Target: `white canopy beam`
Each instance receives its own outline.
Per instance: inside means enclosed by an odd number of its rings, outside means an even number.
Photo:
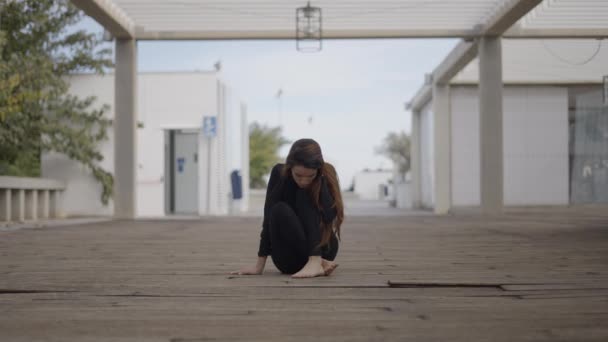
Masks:
[[[440,84],[447,84],[450,80],[476,57],[478,44],[477,43],[461,41],[436,68],[433,72],[433,82]]]
[[[432,74],[427,74],[427,80],[424,85],[420,88],[411,100],[411,101],[406,103],[405,108],[407,110],[415,111],[420,112],[425,105],[432,99],[432,87],[431,89]]]
[[[73,4],[85,12],[89,16],[93,18],[115,37],[124,39],[135,37],[135,24],[126,13],[121,10],[112,0],[71,0]]]
[[[481,36],[497,36],[501,35],[534,8],[544,0],[512,0],[508,2],[487,21],[481,30]]]
[[[485,36],[500,36],[514,38],[608,38],[608,7],[600,0],[464,0],[442,1],[398,0],[375,2],[371,5],[360,0],[328,1],[319,3],[323,10],[323,35],[324,39],[423,38],[461,38],[471,40]],[[186,0],[177,2],[161,0],[72,0],[72,2],[101,24],[118,39],[133,38],[140,40],[293,39],[295,27],[293,21],[294,10],[298,5],[279,0]]]
[[[504,38],[540,39],[603,39],[608,38],[608,28],[578,28],[574,29],[568,28],[526,28],[516,25],[506,31],[503,35]]]
[[[235,31],[221,30],[213,31],[209,30],[183,31],[147,31],[143,29],[136,30],[136,38],[139,40],[205,40],[256,39],[295,39],[295,29],[291,29],[285,30],[251,30]],[[471,30],[420,29],[381,30],[377,29],[345,29],[341,30],[335,29],[323,30],[323,39],[384,39],[407,38],[450,38],[475,37],[475,33]]]
[[[543,0],[512,0],[506,4],[483,25],[479,26],[477,36],[497,36],[503,33],[541,2]],[[433,72],[433,81],[442,84],[446,84],[459,72],[477,56],[478,42],[469,42],[463,41],[458,44]]]

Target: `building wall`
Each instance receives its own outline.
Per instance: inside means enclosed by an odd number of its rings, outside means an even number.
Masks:
[[[71,160],[63,154],[46,153],[41,156],[41,169],[43,177],[61,180],[68,185],[62,196],[62,203],[66,216],[110,216],[114,212],[112,199],[108,205],[103,205],[101,199],[102,187],[93,177],[90,171],[82,165]],[[105,104],[114,104],[114,78],[110,75],[105,76],[96,76],[94,90],[97,98],[92,107],[98,109]],[[99,145],[99,149],[104,158],[99,164],[106,170],[113,173],[114,169],[114,154],[113,129],[109,126],[108,133],[109,139]],[[70,93],[81,98],[90,97],[93,93],[90,83],[92,78],[88,77],[75,76],[70,79]],[[110,119],[114,118],[114,111],[110,108],[105,114],[106,118]]]
[[[182,129],[199,132],[202,124],[202,116],[217,116],[218,128],[217,136],[211,142],[199,133],[199,214],[223,215],[228,213],[229,197],[229,173],[227,169],[227,158],[233,150],[239,151],[242,144],[226,145],[227,137],[232,134],[241,135],[240,120],[236,119],[230,123],[234,126],[226,127],[225,115],[235,115],[240,119],[240,111],[238,107],[233,113],[227,113],[227,106],[220,104],[226,97],[224,88],[215,73],[141,73],[138,78],[138,122],[144,126],[137,129],[137,216],[153,217],[165,215],[165,160],[165,129]],[[67,215],[113,215],[113,206],[103,207],[99,201],[100,188],[88,171],[62,156],[46,155],[43,159],[43,176],[65,180],[69,185],[64,197]],[[95,94],[98,98],[97,105],[114,103],[114,75],[99,76],[95,75],[77,75],[70,79],[71,93],[82,96]],[[114,149],[112,138],[101,146],[104,157],[103,166],[113,173]],[[211,183],[207,183],[208,161],[211,161]],[[111,119],[115,115],[111,108],[106,115]],[[207,192],[210,193],[209,211],[207,211]],[[209,148],[211,152],[210,159],[207,153]],[[109,130],[111,138],[113,130]]]
[[[390,192],[394,191],[391,185],[389,187],[389,182],[393,177],[393,171],[362,171],[354,175],[354,191],[360,199],[369,200],[380,200],[385,199],[385,196],[381,195],[379,187],[382,185],[388,186]]]
[[[596,39],[589,38],[585,39],[514,39],[502,38],[501,42],[502,46],[502,55],[503,83],[510,84],[544,85],[549,84],[596,84],[601,81],[601,75],[608,75],[608,50]],[[479,61],[476,57],[460,72],[452,79],[452,83],[465,84],[477,84],[479,80]],[[588,61],[582,64],[576,62]]]
[[[505,205],[559,205],[568,204],[568,96],[566,87],[521,86],[505,87],[503,101],[504,197]],[[476,87],[453,87],[451,91],[452,129],[452,198],[454,206],[480,205],[479,186],[479,107]]]
[[[429,102],[420,112],[421,117],[420,124],[420,153],[421,167],[420,171],[421,187],[421,203],[423,207],[429,208],[434,206],[434,152],[433,129],[433,116],[431,103]]]
[[[217,76],[213,73],[143,73],[139,75],[138,94],[138,120],[143,124],[143,128],[138,128],[138,158],[137,185],[138,189],[137,202],[137,216],[164,216],[165,189],[164,184],[165,175],[164,134],[165,129],[174,128],[188,128],[196,130],[202,126],[202,117],[206,115],[217,115],[218,107],[216,98],[217,86]],[[206,160],[199,155],[198,165],[204,172],[199,171],[199,175],[206,175]],[[199,177],[199,195],[202,194],[203,180]]]
[[[569,104],[570,110],[570,147],[571,173],[570,178],[571,182],[570,203],[608,203],[608,104],[604,104],[603,91],[601,86],[590,87],[573,87],[569,88],[570,98]]]
[[[479,143],[480,139],[479,130],[479,108],[478,91],[476,87],[452,87],[450,92],[451,110],[451,139],[451,160],[452,204],[455,206],[476,206],[480,204],[480,158]]]

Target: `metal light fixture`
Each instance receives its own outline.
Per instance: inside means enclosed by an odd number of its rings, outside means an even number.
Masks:
[[[309,1],[306,7],[301,7],[296,9],[296,46],[298,51],[305,52],[316,52],[322,50],[322,18],[321,9],[318,7],[312,7]]]

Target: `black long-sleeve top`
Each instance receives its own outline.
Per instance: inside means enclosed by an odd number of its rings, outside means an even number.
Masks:
[[[270,178],[268,183],[264,208],[264,217],[262,227],[258,256],[267,256],[271,254],[271,248],[269,232],[269,222],[271,207],[280,201],[286,202],[292,209],[296,210],[296,192],[301,190],[290,174],[282,178],[281,174],[284,164],[276,164],[272,169]],[[321,208],[319,213],[321,219],[326,223],[330,223],[336,218],[337,214],[334,204],[334,200],[329,191],[328,187],[323,177],[319,197]],[[311,245],[316,245],[321,241],[311,241]]]

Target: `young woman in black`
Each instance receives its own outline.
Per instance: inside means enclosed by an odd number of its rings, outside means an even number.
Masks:
[[[295,142],[291,148],[285,164],[278,164],[273,167],[267,188],[261,236],[256,265],[232,273],[243,275],[263,273],[267,257],[270,255],[275,265],[282,273],[291,274],[296,278],[304,278],[330,275],[338,265],[334,261],[338,251],[338,240],[340,236],[340,228],[344,218],[343,207],[338,178],[335,169],[331,164],[324,162],[320,146],[313,139],[302,139]]]

